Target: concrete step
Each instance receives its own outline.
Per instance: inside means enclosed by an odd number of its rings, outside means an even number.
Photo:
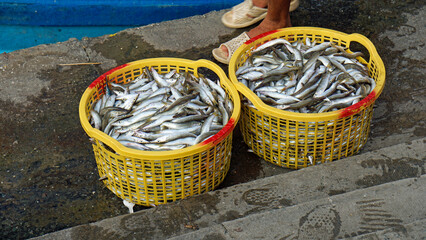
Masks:
[[[203,229],[171,238],[171,240],[214,239],[337,239],[348,238],[360,235],[366,237],[370,234],[382,235],[392,233],[396,240],[405,238],[396,238],[398,235],[407,235],[407,225],[417,221],[424,222],[426,214],[426,205],[423,201],[426,197],[426,174],[419,177],[400,180],[325,198],[307,202],[288,207],[258,213]],[[424,227],[414,224],[414,233],[408,233],[414,236],[425,234],[425,232],[420,232]]]
[[[392,186],[400,180],[405,178],[409,182],[425,174],[426,153],[425,148],[426,138],[413,141],[354,156],[334,162],[306,168],[288,173],[273,176],[191,197],[183,200],[149,209],[67,229],[42,236],[35,239],[76,239],[107,236],[128,237],[138,239],[164,239],[194,232],[198,229],[202,231],[214,228],[223,228],[221,224],[267,213],[277,210],[282,211],[292,208],[297,209],[303,204],[312,207],[324,205],[330,207],[329,199],[338,199],[339,195],[350,196],[360,199],[359,191],[363,190],[368,198],[353,202],[353,210],[362,205],[363,201],[371,201],[377,199],[379,205],[383,205],[380,198],[372,198],[376,191],[372,187],[388,183]],[[339,218],[350,218],[351,208],[339,213]],[[402,193],[392,189],[390,194],[394,194],[396,199]],[[334,212],[328,208],[324,209],[317,207],[320,212]],[[415,194],[418,190],[407,188],[409,193]],[[300,218],[307,212],[299,211]],[[351,234],[354,232],[348,232],[342,235]]]
[[[408,224],[404,224],[397,226],[391,227],[383,230],[365,234],[352,237],[346,238],[344,239],[359,240],[369,240],[373,239],[378,240],[401,239],[412,240],[425,239],[426,231],[426,219],[422,219]]]

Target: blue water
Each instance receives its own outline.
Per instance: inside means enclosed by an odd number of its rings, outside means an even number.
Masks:
[[[137,0],[26,0],[0,1],[0,53],[13,51],[38,45],[65,41],[71,38],[95,37],[114,33],[128,28],[197,15],[201,15],[214,10],[220,10],[231,7],[243,0]]]
[[[9,52],[34,46],[41,44],[53,43],[66,41],[70,38],[75,38],[80,39],[84,37],[96,37],[117,32],[133,26],[68,26],[64,27],[44,26],[45,27],[37,26],[28,26],[6,25],[0,25],[0,53]]]

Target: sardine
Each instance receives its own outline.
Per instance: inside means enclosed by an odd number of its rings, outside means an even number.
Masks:
[[[305,113],[314,113],[320,111],[333,111],[347,105],[336,101],[341,98],[346,98],[351,95],[362,96],[351,101],[355,103],[370,94],[376,86],[375,80],[368,75],[368,68],[356,59],[362,56],[361,52],[352,53],[343,47],[331,42],[324,42],[317,44],[310,39],[297,39],[291,43],[287,40],[274,39],[257,46],[250,54],[249,58],[236,71],[237,79],[245,85],[267,104],[282,109]],[[244,105],[249,102],[243,100]]]
[[[218,81],[201,76],[197,77],[189,72],[179,73],[175,70],[160,74],[155,67],[144,67],[142,73],[138,76],[124,84],[107,81],[103,95],[94,103],[90,115],[92,126],[104,132],[128,147],[146,151],[173,150],[197,144],[215,134],[226,125],[233,111],[233,105],[227,92],[223,89]],[[106,86],[111,85],[111,90]]]

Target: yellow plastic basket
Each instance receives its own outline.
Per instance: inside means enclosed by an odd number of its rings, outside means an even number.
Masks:
[[[373,44],[365,37],[359,34],[348,34],[328,29],[309,27],[293,27],[273,31],[249,40],[235,51],[230,61],[229,68],[229,77],[240,93],[254,104],[255,108],[242,104],[240,127],[244,141],[256,154],[265,160],[279,166],[296,169],[335,160],[355,154],[363,147],[367,140],[370,128],[374,102],[382,92],[385,81],[385,67]],[[349,49],[352,43],[359,43],[368,51],[369,61],[359,58],[357,59],[368,67],[370,76],[376,81],[376,87],[365,99],[349,107],[337,111],[322,113],[298,113],[277,109],[264,103],[260,98],[236,78],[235,72],[246,60],[256,47],[270,40],[282,38],[292,42],[309,38],[318,43],[329,41]]]
[[[232,134],[239,118],[241,108],[239,94],[222,69],[212,62],[205,60],[194,61],[174,58],[152,58],[128,63],[110,70],[95,80],[85,91],[81,99],[79,107],[79,113],[81,124],[88,135],[93,139],[93,148],[99,174],[107,188],[121,198],[133,203],[146,206],[152,206],[171,202],[215,189],[223,180],[229,169],[231,156]],[[221,86],[227,93],[234,105],[234,109],[228,123],[215,135],[201,143],[182,149],[170,151],[144,151],[128,148],[124,146],[114,139],[101,131],[92,127],[89,122],[91,109],[94,102],[103,96],[106,76],[113,82],[120,83],[126,83],[133,80],[141,74],[144,67],[153,67],[160,73],[165,73],[175,69],[179,72],[191,72],[197,77],[201,68],[211,69],[219,77]]]

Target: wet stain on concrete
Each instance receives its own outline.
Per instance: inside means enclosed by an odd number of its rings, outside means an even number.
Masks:
[[[174,208],[169,208],[162,206],[157,206],[152,212],[152,218],[147,214],[140,212],[141,213],[136,212],[132,214],[125,215],[120,222],[120,227],[126,231],[126,234],[130,232],[133,237],[143,239],[160,239],[165,237],[163,236],[171,236],[179,232],[184,225],[189,222],[189,221],[185,214],[178,207]]]
[[[268,208],[262,206],[258,206],[256,207],[255,207],[251,209],[248,211],[244,212],[243,216],[245,216],[243,217],[247,216],[258,213]]]
[[[346,193],[346,190],[329,190],[328,195],[331,196],[341,194]]]
[[[285,207],[294,205],[292,201],[290,199],[282,198],[280,199],[279,200],[280,206],[284,206]]]
[[[231,221],[237,219],[241,217],[240,213],[236,211],[230,210],[232,211],[228,211],[224,214],[220,216],[219,215],[218,221],[221,222]]]
[[[30,98],[31,104],[25,107],[18,104],[2,102],[0,108],[3,113],[0,117],[1,124],[8,127],[0,132],[0,136],[2,148],[0,158],[3,163],[0,167],[2,184],[1,191],[5,193],[5,203],[7,203],[7,216],[2,214],[2,222],[0,238],[5,239],[10,236],[10,232],[19,232],[19,238],[27,238],[60,229],[94,221],[114,216],[126,210],[117,208],[106,210],[112,201],[120,202],[111,198],[110,192],[101,185],[98,180],[96,165],[88,138],[81,127],[78,116],[78,103],[85,88],[99,75],[100,71],[94,67],[77,67],[63,72],[53,69],[39,73],[40,79],[45,79],[51,82],[49,89],[43,89],[41,96]],[[121,206],[116,202],[114,206]]]
[[[105,229],[101,227],[90,225],[82,225],[84,226],[79,226],[78,228],[71,232],[71,238],[69,239],[93,239],[114,240],[118,240],[129,239],[114,232],[109,229]]]
[[[372,159],[370,160],[366,160],[361,163],[361,166],[365,168],[373,168],[381,170],[382,172],[381,174],[377,174],[366,176],[356,182],[356,184],[360,186],[367,187],[373,186],[406,178],[417,177],[425,173],[424,165],[424,161],[405,158],[397,159],[398,160],[384,159],[376,160]]]
[[[217,205],[220,201],[220,199],[216,196],[212,194],[201,194],[203,195],[199,195],[187,198],[184,202],[182,202],[184,207],[192,212],[200,212],[201,215],[208,214],[212,214],[217,213]]]
[[[407,2],[382,0],[374,1],[365,0],[351,1],[341,0],[323,1],[307,0],[300,2],[300,6],[297,11],[291,13],[291,19],[293,26],[311,26],[328,28],[348,33],[360,33],[370,38],[375,39],[379,33],[386,29],[393,30],[402,25],[407,21],[400,12],[414,13],[416,9],[422,6],[421,1],[411,1]]]
[[[227,238],[225,237],[221,234],[217,233],[212,233],[210,234],[209,234],[203,237],[202,240],[224,240]]]
[[[209,46],[202,48],[195,48],[186,50],[182,52],[178,52],[166,50],[157,50],[151,45],[144,41],[143,37],[132,34],[121,32],[112,37],[107,38],[104,42],[95,44],[91,48],[97,52],[101,53],[105,58],[116,60],[117,64],[121,65],[132,61],[149,58],[164,57],[168,57],[183,58],[192,60],[203,59],[212,60],[211,51],[215,46]]]
[[[357,6],[354,1],[337,0],[331,1],[322,1],[309,0],[305,1],[301,1],[300,6],[295,12],[291,13],[291,21],[294,26],[306,26],[323,27],[333,29],[340,31],[348,31],[347,27],[353,25],[353,23],[359,15],[360,13]],[[345,13],[345,17],[342,17],[342,13]]]
[[[189,222],[196,222],[199,228],[210,226],[211,223],[208,223],[200,221],[201,218],[206,215],[213,215],[218,213],[217,204],[219,204],[220,200],[216,195],[210,194],[203,194],[187,198],[183,201],[181,201],[179,205],[184,213],[185,213],[187,218]]]
[[[238,123],[234,130],[233,135],[233,140],[231,160],[230,168],[223,182],[218,188],[223,188],[234,185],[239,183],[248,182],[258,178],[262,173],[261,161],[265,161],[253,153],[248,151],[249,147],[244,143],[243,138]]]
[[[151,222],[147,214],[134,213],[136,214],[127,215],[122,218],[120,224],[121,227],[127,231],[132,232],[144,232],[148,235],[153,235],[153,232],[151,226]]]
[[[416,137],[417,136],[422,137],[426,135],[426,128],[424,127],[416,127],[413,133]]]

